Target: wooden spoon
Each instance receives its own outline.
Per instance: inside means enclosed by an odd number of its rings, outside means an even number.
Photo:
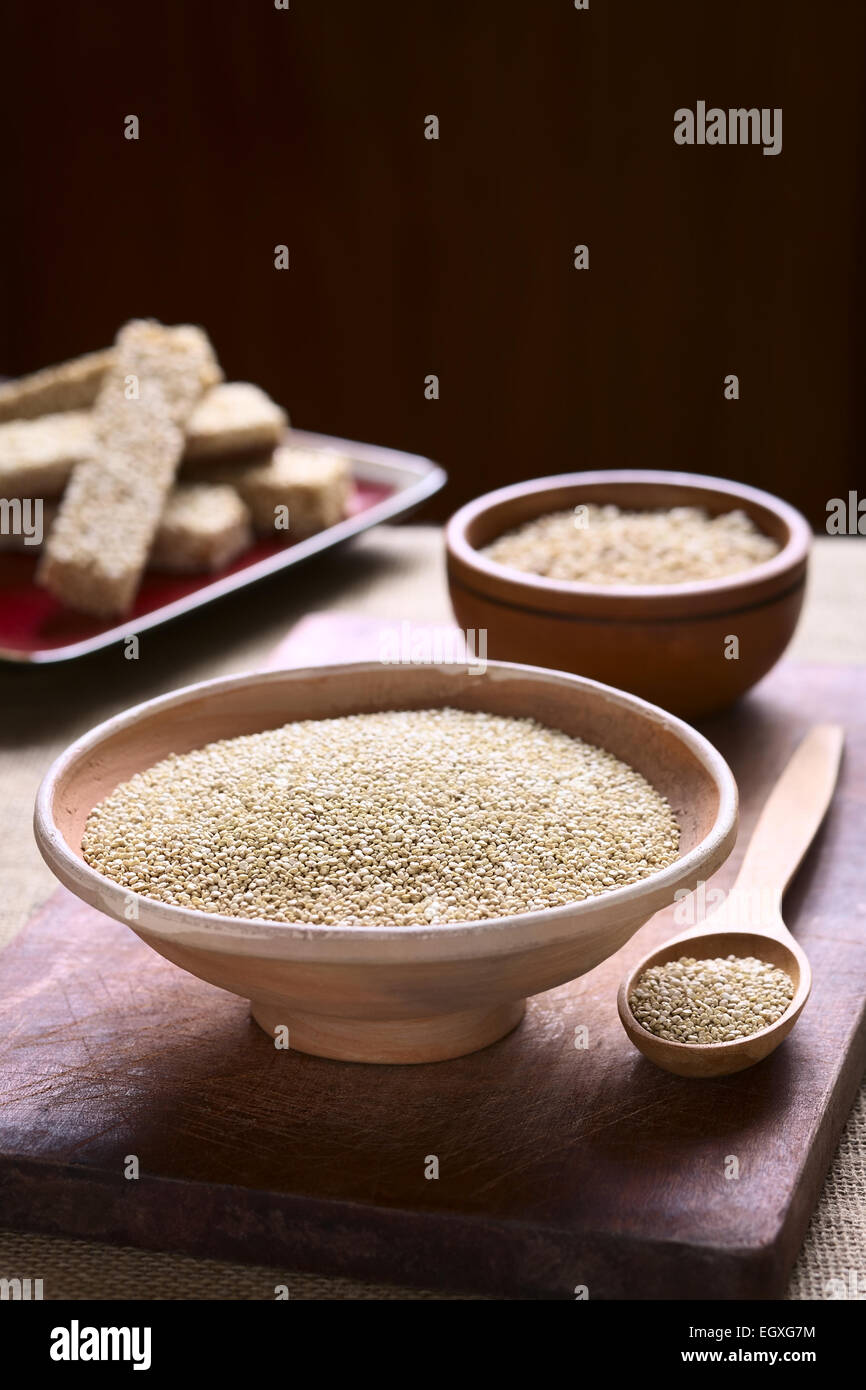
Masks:
[[[772,1052],[791,1031],[804,1006],[811,990],[811,969],[805,954],[788,931],[781,916],[781,898],[817,832],[832,798],[845,736],[840,725],[821,725],[813,727],[798,747],[766,801],[734,885],[723,907],[708,917],[700,926],[686,930],[643,958],[622,981],[618,994],[618,1012],[630,1040],[655,1064],[677,1075],[699,1077],[728,1075],[754,1065]],[[647,968],[690,955],[698,960],[732,955],[757,957],[788,972],[796,992],[788,1009],[774,1024],[744,1038],[713,1044],[678,1043],[657,1037],[636,1021],[628,1001],[638,980]]]

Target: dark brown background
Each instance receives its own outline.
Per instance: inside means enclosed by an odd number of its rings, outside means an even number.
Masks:
[[[293,0],[287,13],[267,1],[142,0],[133,4],[11,0],[2,19],[3,257],[0,370],[13,374],[109,342],[120,320],[137,313],[206,323],[229,374],[262,382],[303,426],[431,454],[449,468],[451,485],[432,510],[441,516],[471,495],[507,480],[589,466],[671,466],[740,478],[782,493],[822,526],[826,500],[859,483],[863,453],[866,4],[738,0],[715,6],[688,0],[594,0],[583,14],[568,0],[438,0],[433,6],[368,0]],[[673,142],[673,110],[697,103],[784,108],[783,153],[770,159],[757,147],[679,148]],[[589,243],[590,272],[572,269],[572,246]],[[740,375],[741,400],[723,400],[725,373]],[[439,373],[441,401],[424,401],[423,378]],[[288,243],[290,272],[273,269],[273,246]],[[439,143],[422,138],[427,113],[441,117]],[[126,114],[140,116],[139,143],[122,138]]]

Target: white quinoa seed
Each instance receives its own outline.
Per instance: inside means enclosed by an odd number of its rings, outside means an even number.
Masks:
[[[718,578],[754,567],[778,554],[778,542],[763,534],[741,509],[711,516],[702,508],[680,507],[664,510],[624,511],[616,506],[588,504],[579,526],[573,510],[551,512],[507,532],[482,549],[483,555],[497,563],[552,579],[598,585],[667,585]]]
[[[686,956],[662,965],[652,966],[642,973],[628,1000],[635,1018],[645,1029],[665,1040],[683,1043],[720,1043],[750,1036],[778,1020],[787,1010],[794,996],[794,985],[789,975],[780,968],[755,958],[731,956],[701,960]]]
[[[675,861],[680,833],[668,803],[639,773],[606,751],[527,719],[445,708],[375,713],[293,723],[265,732],[218,742],[182,755],[172,755],[121,785],[90,813],[81,845],[89,865],[128,889],[159,901],[235,917],[330,925],[418,925],[494,918],[562,905],[641,880]]]

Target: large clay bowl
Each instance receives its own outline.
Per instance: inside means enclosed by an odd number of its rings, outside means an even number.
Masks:
[[[482,496],[456,512],[446,531],[448,576],[452,606],[461,629],[486,632],[487,654],[492,658],[572,671],[633,692],[684,717],[701,716],[729,705],[769,671],[782,655],[794,632],[803,601],[811,533],[802,514],[772,495],[734,482],[695,475],[639,470],[570,473],[521,483]],[[713,515],[740,508],[782,547],[773,559],[727,578],[666,586],[599,586],[552,580],[490,562],[479,550],[504,532],[544,513],[594,502],[641,510],[688,505],[703,507]]]
[[[392,666],[374,663],[243,675],[199,684],[142,704],[102,724],[70,746],[52,765],[38,793],[34,826],[41,852],[59,879],[86,902],[125,923],[160,954],[203,979],[251,1000],[254,1017],[267,1033],[284,1024],[291,1047],[329,1057],[363,1061],[422,1062],[459,1056],[496,1041],[521,1020],[525,998],[587,972],[614,952],[655,912],[711,874],[726,859],[735,838],[737,790],[730,770],[713,746],[687,725],[630,695],[566,674],[492,662],[482,676],[455,666]],[[167,905],[129,892],[86,865],[80,849],[84,824],[91,808],[121,782],[172,752],[182,753],[211,741],[279,726],[288,721],[386,709],[446,706],[534,718],[608,749],[637,768],[668,798],[682,829],[678,861],[643,881],[572,905],[501,919],[432,927],[333,927],[240,920]]]

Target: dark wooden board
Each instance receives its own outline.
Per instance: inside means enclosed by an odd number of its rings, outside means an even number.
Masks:
[[[594,1298],[780,1297],[866,1060],[866,952],[864,679],[855,669],[781,667],[733,712],[704,726],[734,766],[742,794],[745,837],[767,790],[810,722],[837,718],[848,727],[848,744],[839,791],[821,836],[786,900],[786,917],[813,961],[815,992],[791,1038],[761,1066],[724,1080],[688,1082],[657,1070],[631,1047],[616,1017],[616,985],[628,963],[673,931],[670,912],[655,918],[617,955],[587,977],[535,999],[516,1033],[483,1052],[452,1062],[405,1068],[344,1064],[276,1050],[248,1017],[245,1003],[172,968],[125,929],[59,891],[0,959],[0,1225],[35,1230],[372,1279],[517,1297],[572,1298],[579,1284]],[[141,1162],[139,1180],[123,1178],[124,1159],[134,1153]],[[428,1154],[439,1157],[439,1180],[424,1178]],[[588,1027],[588,1049],[573,1046],[578,1025]],[[729,1155],[738,1159],[739,1178],[725,1177]],[[730,882],[737,854],[713,882]]]

